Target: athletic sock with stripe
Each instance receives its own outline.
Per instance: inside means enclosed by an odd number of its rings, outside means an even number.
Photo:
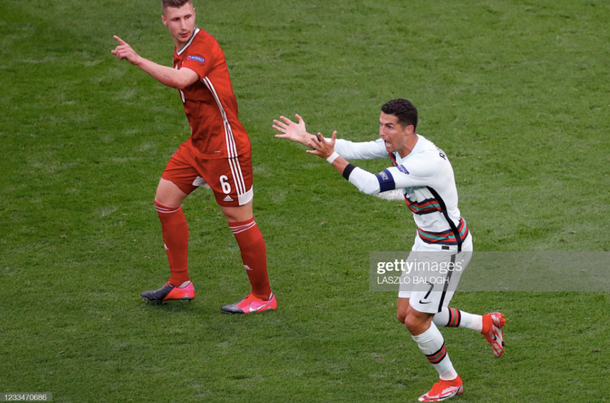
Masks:
[[[483,319],[481,315],[473,314],[453,308],[447,307],[440,312],[433,317],[433,321],[437,326],[446,327],[453,327],[468,328],[482,333],[483,325]]]
[[[430,323],[430,328],[420,335],[412,336],[413,340],[417,343],[421,351],[425,354],[429,361],[435,368],[438,371],[440,379],[445,380],[454,380],[458,375],[453,366],[445,347],[444,338],[434,323]]]
[[[172,207],[163,205],[155,201],[155,207],[161,222],[163,238],[171,272],[170,283],[177,287],[190,280],[188,272],[188,253],[189,231],[187,222],[183,211],[180,206]]]
[[[252,288],[251,292],[254,297],[263,300],[269,299],[271,292],[269,282],[267,269],[266,248],[265,241],[254,219],[254,217],[248,220],[239,222],[229,222],[229,225],[234,234],[240,248],[243,265],[249,278]]]

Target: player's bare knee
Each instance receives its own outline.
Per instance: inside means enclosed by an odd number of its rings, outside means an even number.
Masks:
[[[245,221],[253,218],[252,203],[250,202],[245,205],[234,207],[220,206],[222,211],[226,218],[228,222]]]
[[[406,312],[397,311],[397,320],[402,323],[404,323],[406,318],[407,317]]]
[[[415,335],[423,333],[422,328],[422,321],[414,315],[407,315],[404,321],[404,324],[411,334]]]
[[[407,329],[411,335],[417,335],[423,333],[420,328],[419,324],[417,324],[407,318],[404,323]]]
[[[409,304],[409,299],[403,298],[398,298],[397,305],[397,318],[399,322],[404,323],[406,318],[408,314]]]
[[[407,312],[407,316],[404,323],[406,327],[412,335],[418,335],[423,333],[429,329],[431,325],[434,315],[426,313],[419,312],[413,309],[409,309]]]
[[[159,183],[156,191],[155,198],[155,202],[166,206],[175,207],[180,206],[187,194],[182,191],[177,185],[170,181],[162,178]]]

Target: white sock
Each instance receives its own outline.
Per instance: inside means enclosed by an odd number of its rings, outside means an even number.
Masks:
[[[468,328],[481,333],[483,325],[483,320],[481,315],[473,314],[453,308],[443,308],[442,312],[437,313],[433,318],[433,322],[438,326],[447,327],[453,327]]]
[[[458,375],[453,366],[445,347],[444,338],[434,323],[431,323],[430,328],[420,335],[412,336],[413,340],[417,343],[420,349],[425,355],[438,372],[441,380],[454,380]]]

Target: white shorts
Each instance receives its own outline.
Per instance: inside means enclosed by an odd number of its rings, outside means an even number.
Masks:
[[[469,233],[462,245],[462,251],[458,254],[456,245],[448,245],[430,244],[423,242],[419,236],[416,237],[412,250],[407,261],[422,261],[422,256],[428,259],[433,259],[435,264],[458,264],[461,270],[448,271],[445,273],[436,275],[445,277],[445,283],[439,281],[435,284],[429,284],[424,291],[415,291],[405,290],[406,286],[402,285],[398,294],[398,298],[408,298],[410,304],[415,310],[425,313],[436,314],[449,305],[460,279],[461,275],[466,268],[472,256],[473,246],[472,241],[472,237]],[[418,253],[420,252],[435,252],[433,253]],[[402,278],[406,277],[403,272]],[[401,284],[407,283],[402,281]]]

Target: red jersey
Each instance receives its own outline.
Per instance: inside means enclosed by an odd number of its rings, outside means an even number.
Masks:
[[[233,92],[225,57],[223,52],[215,38],[203,30],[197,28],[188,43],[181,49],[175,49],[174,58],[174,68],[178,69],[186,67],[196,72],[199,76],[199,80],[179,92],[191,129],[191,135],[188,141],[199,158],[209,159],[226,158],[234,158],[240,155],[250,154],[250,143],[246,130],[238,119],[238,106]]]

